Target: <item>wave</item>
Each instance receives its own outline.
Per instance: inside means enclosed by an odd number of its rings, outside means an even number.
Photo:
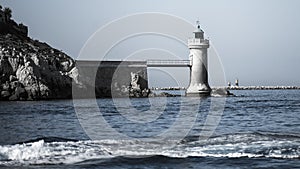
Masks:
[[[226,157],[231,158],[250,157],[248,158],[258,157],[290,159],[296,158],[300,158],[300,137],[296,135],[281,135],[270,133],[240,133],[236,134],[230,134],[219,136],[213,137],[207,140],[202,140],[191,142],[189,142],[183,146],[186,147],[185,152],[190,157]]]
[[[24,142],[16,143],[19,144],[27,143],[36,142],[42,140],[45,142],[62,142],[73,141],[75,142],[80,140],[66,138],[58,137],[40,137],[42,138],[37,138],[29,140],[28,140]]]
[[[89,140],[83,141],[74,141],[70,140],[66,141],[54,141],[48,138],[46,138],[36,141],[12,145],[6,145],[0,146],[0,165],[10,166],[29,165],[62,164],[74,164],[94,160],[106,160],[123,157],[140,158],[145,158],[153,156],[164,156],[168,158],[211,157],[220,158],[218,157],[235,158],[258,158],[295,159],[300,159],[300,140],[298,135],[282,135],[266,133],[238,133],[236,134],[230,134],[212,137],[207,140],[188,141],[188,139],[185,141],[180,143],[171,140],[162,142],[145,142],[137,140],[97,140],[93,141]],[[50,142],[46,142],[45,140],[51,140]]]

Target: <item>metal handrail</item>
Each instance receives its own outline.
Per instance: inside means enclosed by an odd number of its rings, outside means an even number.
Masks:
[[[148,60],[146,61],[148,66],[190,66],[191,62],[190,64],[190,60]]]

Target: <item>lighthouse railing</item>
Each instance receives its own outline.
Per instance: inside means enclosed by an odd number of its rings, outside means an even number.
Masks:
[[[191,44],[200,44],[198,43],[205,44],[209,44],[209,40],[205,39],[201,39],[191,38],[189,40],[188,38],[188,43]]]
[[[147,60],[146,62],[148,67],[184,67],[191,66],[191,64],[190,60]]]

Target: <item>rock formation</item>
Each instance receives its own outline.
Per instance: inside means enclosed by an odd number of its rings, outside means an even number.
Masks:
[[[74,60],[62,52],[52,48],[45,43],[42,43],[36,40],[32,40],[29,38],[25,39],[13,34],[0,35],[0,100],[31,100],[50,99],[71,98],[72,90],[72,82],[79,83],[77,78],[79,73],[76,69]]]
[[[150,90],[148,89],[143,89],[143,91],[140,87],[139,80],[139,74],[137,73],[131,72],[131,82],[129,86],[129,97],[138,97],[136,98],[143,97],[148,97],[148,96],[150,92]]]

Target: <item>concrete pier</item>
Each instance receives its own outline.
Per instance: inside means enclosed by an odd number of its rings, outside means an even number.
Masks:
[[[194,34],[194,38],[189,39],[188,42],[188,46],[190,50],[190,54],[189,56],[191,64],[190,69],[190,82],[188,87],[186,91],[186,95],[189,96],[205,96],[210,95],[211,89],[208,83],[208,73],[207,54],[207,50],[209,47],[209,40],[205,39],[204,38],[204,33],[201,29],[198,21],[197,23],[197,27],[195,31],[193,32]]]

